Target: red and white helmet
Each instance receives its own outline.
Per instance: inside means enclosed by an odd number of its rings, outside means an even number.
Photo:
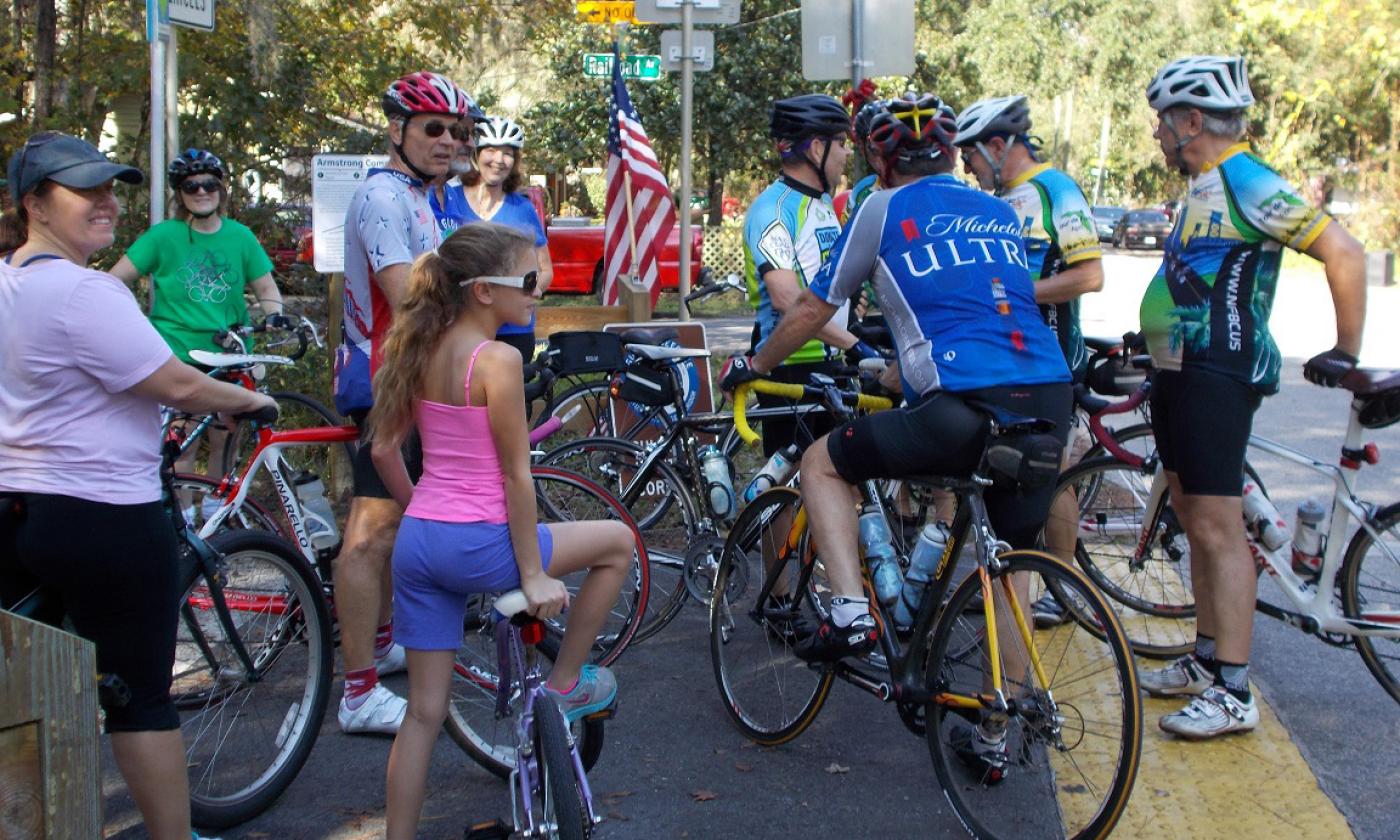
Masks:
[[[485,118],[485,114],[468,94],[442,74],[430,72],[417,72],[402,77],[391,84],[382,96],[382,107],[387,117],[394,118],[407,118],[419,114],[442,114],[477,120]]]

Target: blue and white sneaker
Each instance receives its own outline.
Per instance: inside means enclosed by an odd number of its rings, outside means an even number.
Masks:
[[[577,683],[571,691],[564,693],[549,689],[558,700],[560,708],[569,723],[592,714],[603,711],[615,705],[618,692],[616,678],[608,668],[594,665],[585,665],[582,669]]]

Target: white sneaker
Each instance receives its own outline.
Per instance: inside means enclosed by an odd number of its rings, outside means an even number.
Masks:
[[[343,732],[347,734],[396,734],[406,714],[407,701],[382,685],[376,685],[356,709],[349,709],[343,696],[338,711],[338,721]]]
[[[1252,731],[1259,723],[1259,712],[1252,696],[1248,702],[1242,702],[1227,690],[1218,686],[1211,686],[1182,710],[1162,717],[1158,723],[1162,730],[1190,740],[1203,740],[1231,733],[1242,733]]]
[[[376,657],[375,664],[377,675],[381,677],[406,671],[406,652],[404,646],[394,642],[387,653],[382,657]]]
[[[1187,654],[1169,665],[1162,668],[1140,673],[1140,686],[1153,697],[1199,696],[1212,686],[1214,680],[1213,675],[1193,654]]]

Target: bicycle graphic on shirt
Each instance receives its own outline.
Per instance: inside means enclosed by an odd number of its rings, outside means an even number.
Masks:
[[[221,304],[227,301],[231,287],[225,279],[229,266],[220,256],[211,252],[206,252],[202,258],[189,260],[180,270],[179,275],[185,287],[187,296],[192,302]]]

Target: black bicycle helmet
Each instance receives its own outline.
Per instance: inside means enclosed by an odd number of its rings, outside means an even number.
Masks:
[[[902,97],[885,102],[872,118],[869,131],[869,144],[879,157],[888,161],[894,158],[908,161],[918,158],[934,159],[952,152],[956,124],[953,110],[932,93],[919,94],[907,93]]]
[[[220,158],[208,151],[195,148],[189,148],[177,155],[166,168],[169,185],[172,189],[177,188],[184,179],[194,175],[211,174],[222,182],[226,176],[226,171]]]
[[[888,103],[877,100],[871,100],[859,109],[853,120],[853,133],[855,141],[862,144],[868,139],[872,120]]]
[[[849,133],[851,126],[850,115],[836,98],[824,94],[808,94],[774,101],[770,109],[770,136],[776,140],[796,142],[816,137],[829,137]]]

